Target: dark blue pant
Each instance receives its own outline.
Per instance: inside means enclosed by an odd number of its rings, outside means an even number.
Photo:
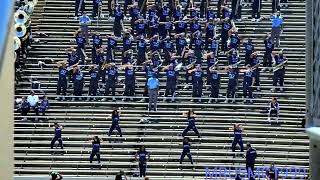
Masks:
[[[90,162],[91,164],[95,155],[97,157],[97,161],[100,163],[101,162],[100,159],[100,151],[98,150],[92,150],[92,151],[90,155]]]
[[[83,52],[84,50],[85,52],[85,48],[83,48],[77,47],[77,53],[79,57],[79,64],[81,65],[85,64],[85,56]]]
[[[189,125],[184,129],[184,130],[182,134],[182,138],[183,137],[187,134],[188,131],[192,129],[199,138],[200,136],[200,135],[196,126],[194,125],[195,126]]]
[[[52,140],[51,143],[51,149],[53,149],[53,146],[56,141],[58,141],[61,148],[62,149],[63,149],[63,145],[62,138],[60,137],[55,136]]]
[[[182,160],[183,162],[185,156],[187,155],[187,156],[191,162],[192,165],[193,163],[192,156],[190,152],[184,151],[181,153],[180,159],[179,163],[180,161],[180,164],[182,164]]]
[[[106,55],[106,59],[107,63],[114,63],[115,61],[114,57],[115,59],[115,56],[114,51],[112,49],[108,49]]]
[[[147,166],[146,162],[139,162],[139,170],[140,172],[139,176],[141,177],[145,177],[146,175],[146,166]]]
[[[113,12],[112,1],[116,2],[114,1],[116,0],[108,0],[108,8],[109,16],[113,16]],[[115,4],[114,2],[113,4]]]
[[[228,37],[228,32],[227,31],[223,31],[221,34],[221,50],[223,51],[227,51],[228,49],[227,43]]]
[[[243,88],[243,97],[246,98],[247,98],[248,95],[248,98],[252,98],[253,97],[252,94],[252,88],[250,83],[242,82],[244,83]]]
[[[252,18],[256,18],[259,19],[260,17],[262,6],[261,8],[262,2],[262,0],[254,0],[252,6]]]
[[[241,11],[242,7],[240,3],[240,0],[232,0],[232,8],[231,19],[240,19],[241,17]]]
[[[74,96],[82,96],[83,88],[83,83],[79,82],[76,80],[74,82]]]
[[[111,88],[111,92],[112,96],[115,96],[115,82],[110,80],[108,80],[106,84],[105,92],[105,96],[109,95],[110,91]]]
[[[255,79],[254,86],[260,86],[260,71],[258,70],[253,71],[255,72]]]
[[[172,82],[168,81],[167,84],[165,94],[165,96],[170,96],[168,95],[173,96],[176,90],[176,82]]]
[[[124,3],[124,15],[128,14],[127,13],[127,10],[128,6],[132,4],[132,0],[125,0]]]
[[[212,82],[211,85],[211,93],[210,97],[214,98],[218,98],[219,92],[219,85],[220,87],[219,83],[216,83]]]
[[[248,53],[245,53],[245,65],[251,64],[250,59],[250,55],[252,54]]]
[[[62,88],[62,95],[66,96],[64,95],[66,95],[67,83],[67,79],[59,79],[57,85],[57,90],[56,94],[59,95],[60,95],[61,91]]]
[[[280,69],[274,72],[273,81],[273,86],[277,86],[278,82],[280,86],[283,86],[284,84],[284,79],[285,71],[284,69]]]
[[[243,142],[241,138],[240,139],[238,138],[234,138],[233,142],[232,143],[232,151],[235,152],[236,145],[239,144],[240,148],[240,151],[243,152],[244,151],[243,148]]]
[[[275,13],[276,11],[280,11],[280,0],[272,0],[272,13]]]
[[[128,82],[125,83],[125,88],[124,95],[127,96],[134,96],[135,92],[135,82],[133,81],[132,83],[130,80],[130,83]]]
[[[111,136],[112,133],[115,128],[118,132],[121,138],[122,136],[122,134],[121,129],[119,125],[120,124],[112,124],[109,130],[108,135],[109,136]]]
[[[85,0],[75,0],[75,15],[76,17],[80,15],[77,13],[81,12],[81,15],[85,10]]]
[[[264,55],[263,62],[263,66],[266,67],[271,67],[272,65],[272,57],[271,52],[265,52]]]
[[[202,90],[203,84],[201,83],[194,83],[193,86],[193,97],[201,97],[202,95]]]
[[[236,82],[234,81],[229,80],[228,84],[227,93],[227,98],[234,98],[235,96],[236,86]]]
[[[92,55],[91,53],[92,57],[92,64],[96,64],[96,55],[97,55],[96,51],[96,47],[92,47]]]
[[[224,0],[219,0],[217,6],[217,18],[220,18],[221,14],[221,6],[225,5],[224,4],[224,2],[223,4]]]
[[[94,17],[98,16],[99,6],[99,4],[97,3],[95,3],[93,4],[92,17]]]
[[[89,95],[92,96],[96,96],[97,94],[98,85],[98,81],[96,80],[90,80],[89,91]]]

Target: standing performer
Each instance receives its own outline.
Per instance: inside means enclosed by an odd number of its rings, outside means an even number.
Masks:
[[[248,102],[247,96],[249,98],[249,102],[252,103],[253,103],[252,87],[255,81],[255,75],[252,68],[250,64],[249,63],[246,67],[246,70],[244,70],[240,71],[244,73],[243,78],[243,98],[244,98],[243,102],[246,103]]]
[[[274,45],[270,34],[267,34],[264,41],[265,49],[264,57],[263,62],[263,67],[264,67],[263,71],[267,70],[266,69],[271,67],[272,65],[272,52],[274,49]]]
[[[108,136],[112,136],[111,135],[114,129],[116,129],[118,132],[121,138],[122,136],[122,134],[121,129],[119,124],[120,118],[120,113],[116,110],[115,109],[112,113],[111,117],[112,119],[112,124],[109,130],[108,135]]]
[[[192,156],[190,152],[190,148],[191,144],[190,143],[190,139],[188,137],[184,137],[183,140],[182,144],[183,146],[183,150],[181,154],[179,162],[180,162],[181,165],[183,161],[185,156],[187,155],[187,156],[191,162],[192,166],[193,165],[193,161]]]
[[[102,37],[101,39],[100,34],[101,33],[97,32],[96,33],[92,35],[92,64],[95,64],[96,56],[97,53],[97,49],[100,49],[102,45]]]
[[[191,71],[192,77],[193,91],[192,96],[195,97],[201,98],[202,95],[203,81],[204,74],[201,68],[200,64],[197,64],[196,68],[192,70],[189,70],[189,74]],[[201,99],[198,99],[198,102],[201,102]],[[192,101],[197,101],[194,99],[192,99]]]
[[[54,145],[56,141],[58,141],[61,148],[62,150],[63,148],[63,144],[61,134],[63,127],[64,126],[60,126],[56,121],[54,124],[54,133],[55,135],[51,142],[51,149],[53,149],[53,145]]]
[[[97,158],[97,160],[99,164],[101,163],[100,158],[100,150],[102,139],[101,140],[98,136],[94,136],[92,142],[91,140],[92,146],[92,150],[90,156],[90,162],[91,164],[95,155]],[[92,169],[92,166],[91,167]]]
[[[76,65],[75,67],[74,65],[73,74],[73,81],[74,85],[73,83],[74,89],[74,96],[80,96],[78,97],[81,102],[82,100],[82,98],[81,97],[83,92],[84,80],[84,74],[81,72],[80,67],[80,66]],[[72,98],[72,101],[76,100],[74,99],[76,98]]]
[[[214,65],[210,67],[208,71],[208,75],[206,76],[210,77],[208,79],[211,86],[211,92],[210,97],[213,98],[216,103],[218,102],[219,93],[220,85],[220,76],[219,72],[217,68],[217,66],[214,66]],[[211,103],[212,101],[212,99],[210,99],[208,103]]]
[[[122,10],[120,9],[120,5],[117,4],[115,9],[114,12],[114,16],[115,16],[113,29],[114,31],[114,35],[117,37],[121,37],[122,32],[123,30],[123,26],[122,22],[124,18],[124,14]]]
[[[148,151],[146,151],[145,147],[142,145],[139,150],[135,155],[135,159],[139,162],[139,169],[140,171],[139,175],[140,177],[144,177],[146,176],[146,172],[147,162],[150,158],[150,155]]]
[[[243,147],[242,135],[243,129],[241,125],[239,124],[234,124],[234,127],[232,128],[228,128],[231,130],[233,129],[234,133],[234,139],[232,143],[232,151],[235,152],[236,146],[238,143],[240,147],[240,151],[243,152],[244,152]],[[235,158],[235,155],[234,156]]]
[[[62,88],[62,95],[65,96],[66,96],[67,84],[67,75],[68,71],[66,67],[66,62],[64,61],[61,61],[57,62],[57,63],[59,70],[59,76],[57,84],[57,90],[56,94],[59,96],[55,99],[57,100],[61,100],[59,99],[65,100],[65,97],[60,98],[59,95],[60,97],[61,90]]]
[[[135,80],[136,82],[135,73],[135,67],[130,63],[128,63],[128,64],[124,66],[125,70],[125,87],[124,96],[130,96],[130,101],[133,101],[133,98],[132,98],[135,94]],[[124,98],[123,101],[125,101],[128,99]]]
[[[91,23],[91,19],[89,17],[86,13],[87,12],[83,12],[81,17],[79,19],[80,28],[82,33],[85,37],[86,41],[86,43],[89,43],[89,29],[88,25]]]
[[[114,63],[109,64],[105,65],[106,71],[106,76],[108,77],[105,86],[105,96],[108,96],[110,92],[110,88],[111,90],[112,100],[115,101],[116,101],[115,94],[115,90],[118,77],[118,69],[115,65]],[[105,97],[104,101],[107,100]]]
[[[91,96],[96,96],[97,94],[98,84],[99,80],[99,76],[98,69],[96,65],[92,65],[94,66],[91,66],[91,68],[89,72],[90,76],[89,92],[88,95]],[[87,99],[89,102],[90,98],[90,97],[88,97]],[[95,97],[93,97],[93,100],[95,100]]]
[[[235,103],[235,93],[237,85],[237,80],[238,76],[236,71],[230,66],[228,69],[228,85],[226,97],[225,103],[228,103],[229,101],[228,97],[229,98],[232,98],[232,103]]]
[[[183,116],[187,116],[188,124],[188,125],[184,130],[182,134],[182,138],[183,137],[187,134],[188,131],[192,129],[198,137],[199,139],[200,137],[200,135],[197,128],[195,124],[195,118],[196,114],[195,116],[194,111],[190,110],[186,113],[183,113]]]
[[[277,91],[278,89],[276,87],[279,82],[280,91],[283,92],[284,79],[285,73],[285,64],[287,61],[285,57],[283,56],[283,52],[281,51],[277,54],[273,55],[272,60],[273,58],[273,63],[275,66],[273,70],[274,71],[273,80],[273,85],[274,87],[270,90],[273,91]]]
[[[254,44],[252,43],[252,39],[250,38],[248,38],[247,42],[243,43],[244,48],[245,52],[245,65],[250,64],[249,62],[251,54],[254,52]]]
[[[165,96],[168,97],[169,95],[173,98],[171,98],[171,102],[174,102],[175,100],[175,94],[177,81],[178,71],[175,70],[174,65],[175,64],[171,64],[163,70],[167,71],[166,72],[167,79],[166,83],[166,87]],[[168,101],[168,98],[165,98],[164,100]]]
[[[248,141],[247,145],[246,160],[246,167],[248,175],[249,180],[255,180],[254,169],[255,160],[257,156],[257,154],[256,149],[252,147],[250,143]]]

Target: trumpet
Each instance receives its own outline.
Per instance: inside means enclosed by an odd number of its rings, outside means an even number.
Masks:
[[[26,27],[25,25],[16,24],[15,27],[15,32],[16,30],[15,35],[19,38],[21,38],[25,36],[26,34],[26,30],[27,32]]]
[[[21,41],[16,35],[14,38],[14,50],[18,50],[21,46]]]

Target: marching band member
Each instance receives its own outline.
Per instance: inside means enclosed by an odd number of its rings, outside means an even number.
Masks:
[[[211,92],[210,97],[213,98],[216,103],[218,102],[219,93],[220,85],[220,80],[221,78],[218,70],[218,66],[214,64],[209,68],[208,73],[208,80],[210,84]],[[212,99],[210,99],[208,103],[211,103],[212,101]]]
[[[192,94],[193,97],[197,97],[200,98],[202,96],[203,80],[204,74],[201,68],[201,65],[199,64],[197,64],[195,69],[189,70],[188,72],[192,74],[193,93]],[[202,99],[198,99],[199,102],[201,102],[201,100]],[[192,100],[190,101],[194,101],[196,100]]]
[[[272,57],[273,61],[273,63],[275,66],[273,70],[274,71],[273,80],[273,85],[274,87],[270,90],[272,91],[276,91],[277,89],[276,87],[279,82],[280,90],[282,93],[283,91],[284,80],[285,72],[285,64],[287,61],[285,57],[283,56],[283,52],[281,51],[277,54],[274,52]]]
[[[166,75],[167,79],[166,82],[166,86],[165,97],[168,97],[169,95],[173,98],[171,98],[171,102],[173,102],[175,101],[175,97],[176,93],[175,94],[177,82],[177,78],[179,74],[177,70],[175,68],[174,64],[170,64],[163,69],[165,72],[166,70]],[[164,101],[168,101],[168,99],[164,99]]]
[[[247,96],[249,99],[250,103],[253,103],[252,87],[255,81],[255,75],[253,69],[249,63],[247,66],[246,64],[246,68],[245,70],[241,70],[239,71],[244,73],[243,78],[243,98],[244,98],[243,102],[246,103],[248,102]]]

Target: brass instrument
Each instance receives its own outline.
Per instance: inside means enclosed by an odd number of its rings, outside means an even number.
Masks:
[[[273,72],[279,71],[278,70],[283,68],[284,64],[288,61],[286,59],[285,61],[273,67]]]
[[[14,15],[15,23],[19,25],[25,25],[29,19],[29,17],[25,11],[21,10],[17,10]]]
[[[35,4],[32,2],[28,2],[23,8],[23,9],[26,13],[28,15],[32,15],[33,13]]]
[[[16,36],[12,37],[14,38],[14,50],[18,50],[21,46],[21,40]]]
[[[25,36],[27,31],[26,28],[26,27],[27,26],[23,25],[16,24],[15,27],[15,33],[16,37],[20,38]]]
[[[34,6],[37,4],[38,0],[25,0],[25,4],[32,3],[34,4]]]
[[[240,61],[234,64],[230,65],[232,68],[237,68],[238,66],[242,61],[240,59]]]
[[[187,69],[191,69],[194,65],[196,62],[196,60],[194,61],[190,64],[185,67]]]

